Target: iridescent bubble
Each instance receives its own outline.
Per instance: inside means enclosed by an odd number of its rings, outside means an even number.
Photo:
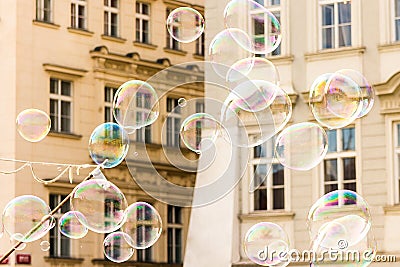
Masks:
[[[355,70],[349,69],[343,69],[336,72],[341,74],[353,80],[360,88],[361,92],[362,104],[363,106],[358,118],[360,118],[368,114],[371,109],[372,109],[374,102],[375,95],[374,90],[365,77],[359,72]]]
[[[128,135],[121,126],[115,123],[107,122],[109,123],[104,123],[96,127],[96,128],[92,133],[89,140],[89,149],[90,155],[93,161],[97,164],[104,164],[104,168],[112,168],[120,164],[124,160],[129,149],[129,137]]]
[[[50,230],[50,220],[45,220],[42,224],[42,218],[49,216],[50,209],[46,202],[36,196],[30,195],[24,195],[15,198],[8,203],[4,209],[3,214],[3,223],[5,231],[17,241],[30,242],[40,239]]]
[[[181,107],[185,107],[187,104],[187,102],[185,98],[179,98],[178,101],[178,105]]]
[[[118,124],[122,126],[129,134],[134,132],[135,130],[152,124],[159,116],[159,103],[157,94],[154,88],[148,83],[138,80],[131,80],[121,85],[116,92],[113,104],[113,115]]]
[[[327,135],[323,128],[314,123],[306,122],[295,124],[283,130],[276,138],[276,157],[281,164],[288,168],[296,170],[309,170],[318,165],[326,155],[328,147],[328,140]]]
[[[75,211],[70,211],[66,213],[59,219],[59,225],[58,225],[60,233],[61,233],[69,238],[74,239],[79,239],[85,237],[88,232],[88,228],[84,225],[88,225],[88,223],[86,219],[83,215],[82,213]],[[83,222],[85,223],[80,223]]]
[[[196,10],[192,8],[186,7],[180,7],[173,10],[169,15],[166,22],[168,31],[171,37],[180,42],[184,43],[188,43],[192,42],[201,36],[204,30],[204,19],[202,15]]]
[[[21,243],[19,242],[24,239],[24,235],[20,234],[21,233],[17,233],[10,236],[10,241],[12,244],[12,246],[14,246],[18,243],[20,243],[21,244],[14,250],[20,251],[25,249],[27,244],[25,243]]]
[[[316,79],[311,87],[309,101],[312,112],[316,120],[322,125],[331,129],[335,129],[345,127],[354,121],[359,115],[362,110],[363,106],[360,87],[351,79],[348,77],[339,73],[332,74],[328,73],[320,76]]]
[[[48,115],[44,112],[40,110],[36,109],[26,109],[18,114],[16,121],[18,133],[26,140],[32,142],[38,142],[42,140],[46,137],[50,130],[51,126],[51,121]]]
[[[40,246],[41,250],[44,251],[49,251],[50,249],[50,243],[47,241],[41,241]]]
[[[134,253],[134,249],[129,245],[131,242],[130,237],[126,233],[120,232],[113,232],[115,233],[108,234],[105,238],[103,242],[103,250],[104,254],[109,260],[117,263],[121,263],[127,261],[132,257]]]
[[[125,216],[126,220],[121,230],[131,238],[127,240],[132,247],[136,249],[145,249],[153,245],[157,241],[161,234],[162,230],[162,221],[160,216],[157,210],[151,205],[145,202],[137,202],[132,204],[127,208],[125,212]]]
[[[220,130],[220,125],[218,121],[212,116],[208,114],[204,113],[196,113],[191,115],[184,120],[181,125],[180,131],[180,135],[186,147],[195,152],[199,154],[203,151],[207,150],[213,144],[217,137]],[[205,142],[205,139],[209,140],[211,142]]]
[[[109,233],[115,231],[120,228],[124,218],[124,211],[127,206],[127,202],[124,195],[119,188],[112,183],[104,179],[92,179],[83,182],[76,186],[71,197],[71,210],[81,213],[83,217],[78,215],[76,218],[78,219],[80,223],[87,227],[88,229],[98,233]]]
[[[248,230],[245,236],[244,243],[243,243],[245,252],[249,259],[253,262],[259,265],[264,266],[287,266],[290,262],[283,259],[279,256],[289,251],[289,239],[286,232],[278,225],[274,223],[268,222],[262,222],[254,225]]]
[[[226,28],[229,30],[233,28],[242,30],[248,33],[252,41],[251,43],[247,42],[242,42],[244,40],[233,37],[239,45],[248,51],[258,54],[267,54],[277,49],[282,40],[280,23],[277,17],[263,6],[252,0],[232,0],[226,5],[224,13],[225,23]],[[250,26],[242,20],[245,18],[248,19]],[[255,31],[248,31],[248,28],[253,29],[259,29]]]
[[[237,45],[236,39],[242,42],[251,44],[251,40],[245,31],[237,29],[232,29],[228,30],[224,30],[218,33],[213,39],[210,44],[209,49],[209,58],[212,64],[214,71],[221,77],[225,79],[230,67],[238,61],[247,58],[254,58],[254,54],[248,51]],[[242,63],[241,70],[245,73],[250,71],[253,66],[251,59],[247,61]],[[235,73],[236,76],[241,74]]]

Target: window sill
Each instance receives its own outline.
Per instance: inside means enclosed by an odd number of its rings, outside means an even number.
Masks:
[[[85,29],[75,28],[69,27],[67,28],[69,32],[85,36],[91,36],[89,37],[93,36],[94,32],[89,31]]]
[[[200,60],[204,60],[205,56],[203,55],[197,54],[193,54],[193,58]]]
[[[44,27],[52,29],[59,29],[60,27],[60,25],[55,24],[51,22],[42,21],[38,20],[33,20],[33,24],[35,25]]]
[[[105,40],[112,41],[120,43],[125,43],[126,41],[126,39],[119,37],[106,35],[102,34],[104,35],[101,35],[101,38]]]
[[[62,264],[69,264],[67,265],[74,264],[81,264],[84,260],[83,258],[79,258],[61,257],[55,257],[49,256],[51,257],[44,257],[46,263],[47,262],[55,265]]]
[[[292,55],[286,55],[288,56],[282,55],[278,55],[274,56],[269,56],[265,58],[269,60],[276,65],[287,65],[291,64],[294,60],[294,56]]]
[[[400,215],[400,204],[394,204],[396,205],[384,206],[383,208],[385,216],[386,215]]]
[[[366,49],[366,47],[344,47],[342,48],[321,50],[315,53],[308,53],[304,55],[306,61],[309,62],[322,60],[339,58],[353,56],[357,56],[364,53]]]
[[[389,52],[396,51],[400,50],[400,41],[395,41],[395,42],[387,44],[379,45],[378,46],[378,51],[381,52]]]
[[[267,219],[275,218],[279,220],[291,220],[294,218],[295,214],[294,212],[284,211],[280,210],[272,211],[259,210],[261,211],[254,211],[248,214],[243,214],[239,215],[239,218],[241,222],[250,222],[261,221]]]
[[[180,50],[176,50],[168,48],[165,48],[163,49],[164,51],[165,52],[177,55],[183,56],[187,55],[187,52],[185,51]]]
[[[128,261],[127,261],[121,266],[132,266],[151,267],[181,267],[184,265],[181,263],[169,263],[149,262],[142,262],[130,260]],[[118,266],[114,263],[109,261],[110,260],[102,259],[92,259],[91,261],[93,265],[98,266]]]
[[[68,133],[60,132],[50,131],[48,135],[48,136],[57,137],[72,139],[76,140],[80,140],[82,137],[82,135],[78,135],[73,133]]]
[[[158,46],[156,45],[145,43],[140,42],[136,41],[134,41],[133,44],[135,46],[145,48],[154,50],[157,49]]]

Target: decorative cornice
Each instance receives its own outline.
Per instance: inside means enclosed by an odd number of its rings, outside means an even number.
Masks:
[[[50,72],[59,73],[65,74],[78,77],[83,77],[88,71],[88,70],[76,68],[65,66],[58,65],[49,63],[44,63],[43,66],[45,70],[46,71]]]
[[[274,219],[281,220],[290,220],[294,218],[295,214],[294,212],[280,211],[266,211],[262,212],[255,212],[248,214],[243,214],[239,215],[239,218],[241,222],[250,222],[268,220]]]
[[[304,55],[306,61],[310,62],[315,61],[331,59],[346,57],[352,56],[356,56],[360,55],[364,53],[366,49],[366,47],[344,47],[346,48],[321,50],[315,53],[308,53]]]

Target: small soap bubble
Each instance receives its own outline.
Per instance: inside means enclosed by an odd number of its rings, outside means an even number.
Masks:
[[[24,235],[23,235],[19,233],[15,233],[17,234],[13,234],[10,238],[10,241],[12,244],[14,246],[22,240],[24,239]],[[20,251],[25,249],[27,245],[26,243],[22,243],[14,250]]]
[[[124,210],[128,205],[125,197],[119,188],[107,180],[101,179],[92,179],[83,182],[76,186],[71,197],[71,211],[80,212],[75,214],[80,223],[87,227],[88,229],[98,233],[109,233],[115,231],[120,228],[124,218]]]
[[[50,243],[47,241],[41,241],[40,246],[41,250],[45,252],[45,251],[49,251],[50,249]]]
[[[295,170],[309,170],[318,165],[324,158],[328,149],[328,138],[324,129],[317,124],[308,122],[305,122],[292,125],[282,131],[276,138],[276,156],[279,162],[286,167]]]
[[[127,261],[132,257],[134,253],[134,249],[129,245],[132,241],[129,236],[125,233],[121,232],[113,232],[115,233],[108,234],[105,238],[103,242],[103,250],[104,254],[109,260],[117,263],[121,263]]]
[[[59,225],[58,225],[60,233],[64,235],[69,238],[75,239],[79,239],[85,237],[88,232],[88,228],[84,225],[88,225],[88,223],[86,219],[83,215],[83,214],[77,211],[69,211],[62,216],[59,221]],[[83,222],[85,223],[81,223],[81,221]]]
[[[16,121],[18,133],[26,140],[30,142],[38,142],[42,140],[46,137],[50,130],[51,126],[51,121],[48,115],[44,112],[40,110],[36,109],[27,109],[18,114]]]
[[[180,42],[185,43],[189,43],[199,38],[204,31],[204,19],[202,15],[196,10],[192,8],[186,7],[180,7],[173,10],[169,15],[166,22],[168,31],[171,37]]]
[[[181,107],[185,107],[187,104],[187,102],[185,98],[179,98],[178,101],[178,105]]]
[[[130,205],[125,211],[125,222],[121,230],[131,238],[127,240],[132,247],[136,249],[145,249],[153,245],[159,238],[161,234],[162,230],[162,221],[160,216],[157,210],[151,205],[145,202],[137,202]]]
[[[125,158],[129,149],[129,136],[121,126],[115,123],[108,122],[110,123],[104,123],[98,126],[92,133],[89,140],[89,152],[91,157],[96,164],[104,164],[104,168],[112,168],[120,164]]]

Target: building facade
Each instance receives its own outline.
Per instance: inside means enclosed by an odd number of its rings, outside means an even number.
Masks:
[[[135,79],[145,81],[155,74],[175,64],[204,59],[204,37],[188,44],[179,43],[168,35],[165,23],[168,13],[177,7],[189,6],[203,13],[203,1],[147,0],[143,1],[117,0],[94,1],[88,0],[33,0],[29,1],[1,1],[0,8],[1,56],[4,60],[1,77],[4,82],[1,99],[0,116],[4,126],[2,146],[0,157],[30,161],[78,164],[93,164],[88,151],[88,143],[91,132],[101,123],[113,121],[112,105],[116,89],[126,81]],[[129,263],[138,266],[181,266],[183,258],[190,214],[190,209],[166,204],[153,198],[140,189],[132,177],[150,176],[148,169],[152,168],[142,162],[145,153],[152,155],[153,167],[171,182],[183,186],[194,185],[195,175],[170,164],[163,151],[168,148],[171,154],[180,151],[179,126],[186,115],[185,110],[176,115],[173,120],[164,119],[178,104],[178,99],[183,96],[188,100],[203,96],[203,86],[182,87],[170,93],[167,89],[152,84],[159,95],[160,119],[150,126],[138,130],[130,136],[130,151],[128,160],[135,171],[130,173],[125,162],[113,169],[103,170],[104,174],[124,192],[129,204],[139,201],[145,201],[153,205],[159,212],[163,221],[163,232],[157,243],[147,250],[136,250]],[[104,235],[91,232],[83,239],[75,240],[69,239],[60,234],[55,227],[42,239],[27,245],[25,249],[12,254],[8,260],[8,265],[16,266],[16,255],[30,254],[32,266],[110,266],[115,264],[105,259],[102,246]],[[53,183],[39,183],[33,179],[31,170],[26,169],[14,174],[3,176],[3,189],[0,195],[0,207],[4,208],[7,203],[16,196],[33,194],[48,202],[52,209],[63,200],[91,169],[82,169],[79,176],[74,169],[72,182],[67,175]],[[40,143],[30,143],[21,138],[16,130],[15,119],[19,112],[28,108],[37,108],[49,114],[52,124],[50,134]],[[38,163],[32,170],[36,176],[46,181],[60,174],[66,166],[44,166]],[[12,245],[5,234],[0,243],[0,254],[4,254]],[[1,162],[1,169],[11,170],[19,167],[19,163]],[[55,216],[57,221],[70,208],[68,202]],[[43,251],[40,245],[41,240],[50,242],[49,251]],[[195,153],[183,149],[182,153],[188,158],[196,158]],[[137,102],[137,109],[146,104]]]

